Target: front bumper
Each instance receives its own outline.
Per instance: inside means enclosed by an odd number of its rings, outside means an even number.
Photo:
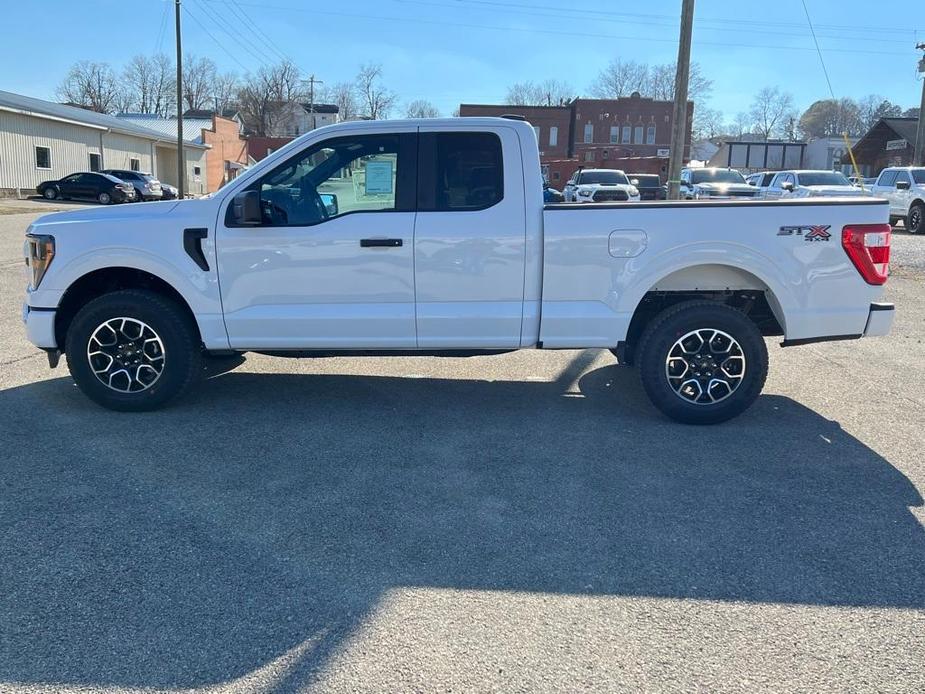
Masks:
[[[43,349],[54,349],[58,347],[55,336],[55,321],[56,309],[30,307],[28,304],[24,303],[22,309],[22,318],[26,328],[27,339],[36,346]]]

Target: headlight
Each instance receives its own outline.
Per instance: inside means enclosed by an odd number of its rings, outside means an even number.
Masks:
[[[582,196],[590,196],[592,195],[592,191],[588,190],[580,190],[579,189],[578,194]]]
[[[31,282],[30,286],[33,290],[38,288],[55,254],[55,241],[53,235],[27,234],[24,251],[26,264],[31,272]]]
[[[634,197],[638,196],[639,195],[639,191],[636,187],[631,185],[628,191],[629,196]]]

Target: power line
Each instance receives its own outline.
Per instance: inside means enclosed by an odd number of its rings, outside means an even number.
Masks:
[[[804,11],[810,31],[812,35],[816,50],[825,78],[831,96],[833,100],[836,100],[835,94],[832,86],[822,53],[819,46],[805,0],[801,0]]]
[[[272,63],[276,61],[269,57],[255,46],[253,48],[243,41],[241,41],[235,31],[235,27],[229,23],[229,20],[224,17],[219,13],[213,13],[208,6],[198,3],[197,7],[216,26],[233,40],[238,42],[238,44],[260,64]]]
[[[186,5],[182,5],[182,9],[212,40],[217,45],[236,63],[244,70],[247,71],[248,69],[244,64],[239,61],[237,57],[224,46],[209,30],[198,18],[189,11]]]
[[[164,10],[162,14],[160,23],[155,44],[154,53],[155,55],[159,54],[161,50],[166,29],[167,21],[169,14],[169,6],[167,2],[164,2]]]
[[[566,31],[512,26],[504,26],[446,21],[418,18],[399,17],[342,12],[302,7],[260,4],[252,2],[241,2],[242,5],[258,7],[264,10],[280,10],[286,12],[309,12],[316,15],[344,17],[348,18],[442,26],[471,28],[507,32],[519,32],[531,34],[542,34],[641,42],[650,43],[677,43],[674,39],[666,38],[644,37],[637,35],[624,35]],[[812,51],[815,49],[803,46],[767,45],[748,43],[738,43],[698,41],[698,46],[716,46],[724,48],[737,48],[803,51]],[[862,50],[850,48],[823,48],[824,52],[833,52],[858,54],[907,56],[906,52]],[[226,2],[229,0],[210,0],[214,2]]]
[[[246,25],[253,29],[262,42],[266,46],[283,60],[291,63],[295,63],[288,55],[278,49],[274,42],[246,12],[235,0],[231,0],[231,9]]]

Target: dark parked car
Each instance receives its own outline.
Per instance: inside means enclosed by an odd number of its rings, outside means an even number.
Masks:
[[[101,173],[89,172],[78,172],[56,181],[45,181],[35,188],[38,194],[49,200],[60,199],[78,199],[95,200],[102,204],[109,204],[113,202],[129,202],[135,200],[135,190],[132,185],[113,176]]]
[[[544,203],[557,203],[564,202],[564,196],[561,192],[545,183],[544,182],[543,193]]]
[[[178,198],[179,192],[177,188],[171,185],[161,182],[162,194],[162,200],[174,200]]]
[[[662,185],[660,178],[657,174],[637,174],[631,173],[627,175],[631,183],[639,190],[640,200],[662,200],[666,198],[666,193],[665,186]]]
[[[161,183],[150,173],[130,170],[124,170],[108,169],[101,172],[110,175],[129,183],[135,188],[136,196],[136,200],[140,201],[151,200],[161,200],[163,195]]]

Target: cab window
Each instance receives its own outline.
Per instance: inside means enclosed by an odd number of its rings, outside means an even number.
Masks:
[[[503,165],[501,141],[497,134],[486,132],[454,132],[450,133],[421,133],[419,147],[419,176],[418,211],[469,211],[485,209],[503,200]]]
[[[897,176],[898,171],[887,171],[882,173],[878,182],[877,185],[882,186],[894,186]]]
[[[295,156],[262,178],[255,186],[259,192],[263,226],[309,226],[351,213],[413,210],[413,160],[409,161],[406,136],[387,134],[337,138],[318,143]]]

